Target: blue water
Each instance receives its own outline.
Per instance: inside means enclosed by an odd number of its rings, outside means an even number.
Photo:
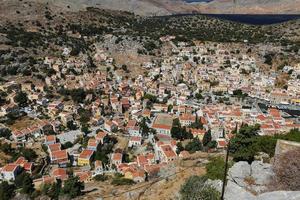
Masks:
[[[184,0],[185,2],[190,3],[194,3],[205,2],[209,2],[214,0]]]
[[[281,15],[283,14],[277,15],[255,15],[237,14],[205,14],[209,16],[227,20],[243,23],[247,24],[258,25],[264,25],[280,23],[292,20],[299,19],[300,19],[300,15]]]

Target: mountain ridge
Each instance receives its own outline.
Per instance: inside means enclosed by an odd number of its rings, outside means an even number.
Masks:
[[[83,10],[89,7],[95,7],[103,9],[126,11],[131,12],[137,15],[146,16],[156,16],[179,14],[194,13],[217,14],[300,14],[300,0],[213,0],[209,2],[188,3],[183,0],[49,0],[45,1],[37,0],[25,0],[21,1],[17,0],[0,0],[4,13],[7,5],[13,5],[13,3],[17,8],[20,2],[46,4],[61,11],[74,11]],[[0,11],[2,11],[1,7]]]

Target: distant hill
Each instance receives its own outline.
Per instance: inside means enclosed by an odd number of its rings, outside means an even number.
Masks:
[[[300,0],[211,0],[207,1],[199,0],[42,0],[44,1],[38,0],[0,0],[1,6],[4,10],[7,6],[21,3],[19,2],[44,3],[48,3],[49,6],[53,6],[61,10],[81,10],[87,7],[96,7],[106,9],[126,11],[132,12],[136,14],[144,16],[155,15],[166,15],[188,13],[196,13],[233,14],[300,14]]]

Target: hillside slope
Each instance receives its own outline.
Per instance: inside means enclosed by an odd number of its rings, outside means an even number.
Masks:
[[[49,7],[54,7],[58,10],[65,11],[74,11],[83,10],[87,7],[95,7],[103,9],[117,10],[133,12],[138,15],[146,16],[179,14],[186,13],[199,13],[238,14],[300,14],[300,0],[213,0],[207,3],[188,3],[183,0],[47,0],[43,1],[39,0],[25,0],[21,1],[17,0],[0,0],[1,5],[0,14],[5,14],[5,11],[8,6],[17,5],[21,2],[29,4],[36,3],[38,4],[47,3]]]

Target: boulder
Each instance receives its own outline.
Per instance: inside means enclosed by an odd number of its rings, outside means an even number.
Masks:
[[[228,179],[234,182],[238,185],[245,188],[246,184],[244,181],[245,178],[250,176],[251,174],[251,169],[250,165],[246,162],[242,161],[236,163],[229,169],[228,174]]]
[[[246,188],[241,187],[235,183],[231,181],[228,181],[227,184],[225,191],[224,199],[227,200],[233,200],[237,199],[246,200],[255,200],[256,198],[256,197],[245,189]]]
[[[259,161],[253,161],[251,165],[251,177],[253,177],[256,185],[267,185],[270,181],[274,175],[273,168],[272,170],[272,165],[267,163],[263,163]]]
[[[255,199],[259,200],[299,200],[300,198],[300,191],[273,191],[275,192],[270,192],[264,193],[260,195]]]

